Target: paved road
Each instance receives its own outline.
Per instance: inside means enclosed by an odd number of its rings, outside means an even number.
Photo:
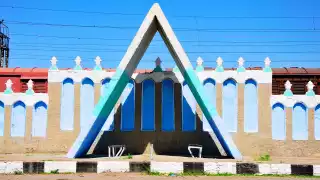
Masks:
[[[285,177],[239,177],[234,176],[230,177],[202,176],[203,177],[197,176],[199,177],[193,176],[174,177],[158,176],[149,176],[138,174],[131,174],[133,173],[128,174],[120,173],[122,174],[117,174],[111,173],[113,174],[60,174],[52,175],[54,174],[42,175],[0,175],[0,180],[165,180],[169,179],[176,180],[279,180],[294,180],[292,179],[299,180],[297,179],[302,180],[313,179],[315,178],[305,178]]]

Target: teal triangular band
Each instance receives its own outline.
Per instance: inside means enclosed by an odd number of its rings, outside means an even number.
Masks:
[[[217,72],[224,72],[224,70],[223,66],[217,66],[215,70]]]
[[[284,95],[285,96],[293,96],[293,94],[291,90],[285,90]]]

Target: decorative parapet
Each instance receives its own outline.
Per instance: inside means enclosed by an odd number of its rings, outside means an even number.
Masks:
[[[41,101],[47,104],[48,106],[49,98],[47,93],[34,93],[33,88],[33,84],[32,80],[29,80],[27,84],[28,88],[28,90],[24,93],[14,93],[12,90],[12,82],[9,78],[6,83],[6,90],[2,93],[1,91],[0,96],[0,102],[1,100],[4,104],[5,105],[12,105],[16,102],[21,101],[27,105],[28,106],[32,106],[38,102]]]
[[[49,70],[50,71],[57,71],[58,69],[57,64],[56,66],[57,62],[57,59],[54,55],[50,61],[51,62],[51,66]]]
[[[270,61],[269,57],[267,57],[264,62],[265,62],[265,67],[263,69],[264,72],[272,72],[272,70],[270,66],[271,60]]]
[[[246,70],[244,67],[244,60],[241,56],[238,61],[238,65],[237,72],[245,72]]]
[[[102,61],[100,57],[98,55],[95,59],[95,65],[94,70],[97,71],[102,71],[101,61]]]
[[[310,80],[307,85],[306,84],[308,91],[306,92],[306,96],[315,96],[315,93],[313,89],[314,87],[314,85]]]
[[[198,57],[197,61],[196,72],[200,72],[204,71],[203,63],[203,59],[200,57]]]
[[[82,70],[82,71],[70,69],[71,70],[62,70],[50,72],[48,72],[48,82],[59,82],[59,83],[63,82],[66,78],[70,78],[76,83],[81,83],[84,78],[89,78],[95,83],[100,83],[103,79],[107,78],[111,78],[115,72],[100,71]]]
[[[175,82],[178,83],[183,81],[181,81],[179,79],[180,76],[178,76],[171,72],[154,72],[156,73],[146,74],[137,74],[133,77],[131,78],[135,79],[136,84],[137,83],[140,83],[145,80],[147,79],[151,79],[156,82],[161,82],[166,79],[171,79]]]
[[[319,104],[320,104],[320,95],[315,95],[314,91],[313,90],[314,85],[313,84],[310,80],[306,86],[307,86],[308,90],[305,95],[294,95],[291,90],[292,84],[289,82],[291,81],[286,81],[285,85],[285,89],[286,89],[283,95],[272,95],[270,99],[270,102],[271,108],[274,104],[279,103],[280,103],[287,107],[292,107],[297,103],[301,103],[305,104],[308,108],[313,108]]]
[[[238,83],[245,83],[246,80],[251,79],[255,80],[258,83],[272,83],[272,72],[268,72],[261,70],[248,70],[244,69],[243,65],[244,61],[242,57],[239,60],[239,67],[237,71],[233,70],[224,70],[222,65],[223,61],[220,57],[217,60],[217,66],[216,70],[204,70],[202,63],[204,61],[199,57],[197,60],[197,66],[196,70],[200,81],[203,81],[210,78],[216,81],[216,83],[222,83],[228,79],[234,79]],[[96,67],[93,71],[89,70],[80,70],[76,68],[68,70],[49,71],[48,76],[48,82],[57,82],[61,83],[67,78],[71,78],[76,83],[81,83],[84,78],[89,78],[95,83],[101,83],[102,80],[106,78],[111,78],[114,74],[114,72],[107,72],[99,68],[101,60],[98,56],[95,61],[96,61]],[[163,72],[161,68],[161,62],[159,58],[156,61],[156,67],[152,73],[144,74],[140,74],[134,73],[131,78],[136,80],[136,82],[141,82],[145,79],[149,78],[154,80],[156,82],[161,82],[161,80],[168,78],[172,79],[173,81],[183,83],[184,79],[182,75],[177,66],[173,67],[173,72]],[[75,62],[80,66],[81,59],[77,57]]]
[[[244,72],[239,73],[239,72],[232,70],[226,70],[222,72],[218,72],[214,71],[210,70],[212,71],[206,71],[198,73],[198,78],[199,76],[200,81],[204,81],[209,78],[210,78],[216,81],[216,83],[222,83],[226,80],[229,79],[233,79],[238,83],[245,83],[246,80],[251,79],[255,80],[258,84],[267,83],[272,83],[272,73],[266,73],[261,70],[247,70]]]
[[[217,62],[217,66],[215,70],[217,72],[224,72],[223,63],[223,61],[221,57],[218,57],[216,61]]]
[[[81,63],[81,59],[78,55],[75,60],[76,66],[72,69],[77,70],[82,70]]]
[[[26,94],[29,95],[33,95],[34,94],[33,85],[33,81],[30,79],[27,84],[28,89],[26,90]]]
[[[284,96],[293,96],[293,94],[291,90],[292,85],[288,79],[285,84],[285,87]]]
[[[6,83],[5,82],[6,88],[4,92],[4,94],[12,94],[13,93],[12,86],[13,83],[12,83],[11,79],[8,79]]]
[[[261,70],[247,70],[244,72],[238,73],[237,71],[227,70],[223,72],[218,72],[212,70],[208,71],[197,72],[200,82],[210,78],[214,79],[217,83],[222,83],[229,78],[234,79],[238,83],[244,83],[248,79],[252,79],[259,83],[272,83],[272,73],[266,73]],[[81,83],[84,78],[89,78],[95,83],[100,83],[103,79],[107,78],[111,78],[115,72],[97,71],[81,70],[83,71],[67,70],[61,70],[57,71],[49,71],[48,76],[48,82],[57,82],[61,83],[67,78],[71,78],[76,83]],[[182,83],[185,80],[179,70],[175,72],[155,72],[148,74],[141,74],[135,73],[132,75],[132,79],[136,79],[138,81],[142,81],[145,79],[150,78],[157,82],[161,82],[162,79],[169,78],[173,79],[176,82]]]
[[[279,103],[283,104],[286,107],[292,107],[297,103],[302,103],[308,107],[309,108],[313,108],[320,104],[320,95],[311,96],[301,95],[286,96],[282,95],[272,95],[270,98],[270,102],[271,108],[274,104]]]
[[[103,79],[110,78],[110,80],[115,73],[116,72],[96,71],[91,71],[85,70],[81,71],[67,70],[61,70],[57,72],[49,72],[48,75],[48,82],[51,83],[55,82],[58,83],[62,83],[66,78],[70,78],[76,83],[81,83],[83,79],[88,78],[89,78],[95,83],[101,83]],[[134,73],[131,78],[135,80],[135,82],[139,83],[146,79],[151,79],[155,81],[156,82],[160,82],[165,79],[169,78],[173,80],[175,82],[180,82],[176,76],[175,73],[171,72],[152,72],[154,73],[146,74]]]
[[[156,63],[156,67],[154,68],[153,72],[163,72],[162,68],[161,67],[161,62],[162,62],[159,57],[158,57],[155,62]]]
[[[14,93],[10,94],[0,93],[0,99],[4,104],[5,105],[12,105],[16,102],[21,101],[27,105],[25,106],[32,106],[36,104],[36,103],[41,101],[47,104],[48,106],[49,99],[48,94],[44,93],[35,93],[31,95],[29,95],[25,93]]]

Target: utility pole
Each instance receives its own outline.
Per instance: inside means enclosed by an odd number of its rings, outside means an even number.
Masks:
[[[9,63],[9,32],[9,28],[4,24],[4,20],[1,20],[0,23],[0,68],[7,68]]]

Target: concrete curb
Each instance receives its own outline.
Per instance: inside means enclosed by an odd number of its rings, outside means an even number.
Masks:
[[[157,161],[146,162],[113,161],[98,161],[87,162],[65,161],[56,161],[30,162],[15,161],[11,162],[0,162],[0,174],[13,174],[30,173],[34,174],[41,173],[92,173],[115,172],[143,172],[147,171],[163,173],[201,173],[224,174],[226,173],[231,174],[245,174],[268,175],[295,175],[316,176],[320,176],[320,165],[292,164],[278,164],[256,163],[246,163],[224,162],[155,162]]]

